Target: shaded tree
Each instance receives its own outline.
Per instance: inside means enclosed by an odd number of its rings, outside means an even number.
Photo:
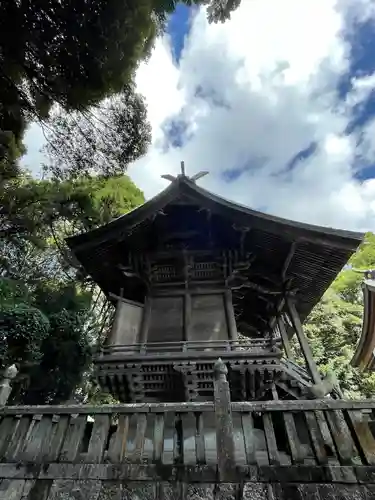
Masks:
[[[103,327],[111,318],[112,307],[70,254],[64,242],[66,236],[96,227],[128,211],[144,201],[143,194],[126,176],[116,176],[108,178],[102,176],[86,177],[59,182],[52,180],[35,181],[24,176],[21,183],[7,183],[6,198],[9,202],[13,199],[17,208],[17,219],[8,220],[7,224],[13,224],[14,230],[0,241],[1,260],[0,265],[0,349],[4,363],[19,362],[28,383],[17,396],[18,400],[31,404],[47,402],[59,402],[69,397],[85,371],[90,369],[92,351]],[[25,203],[26,192],[30,196]]]
[[[223,23],[230,19],[231,13],[237,9],[241,5],[241,0],[211,0],[208,4],[207,13],[208,19],[210,23],[215,23],[219,22]]]
[[[361,285],[363,278],[363,274],[357,273],[353,269],[367,269],[375,267],[375,235],[369,232],[357,252],[353,255],[345,269],[340,273],[327,291],[318,305],[314,308],[305,325],[305,330],[318,366],[322,373],[334,371],[346,396],[351,397],[372,397],[375,393],[375,374],[360,372],[358,368],[353,368],[350,363],[361,335],[363,308],[363,299]],[[302,357],[297,348],[301,363]]]
[[[98,173],[106,176],[121,174],[125,172],[129,164],[144,154],[151,140],[151,128],[146,119],[146,108],[142,97],[135,92],[134,85],[126,85],[118,95],[102,102],[86,110],[67,113],[61,110],[52,117],[50,126],[46,132],[47,145],[45,149],[49,160],[47,171],[52,173],[58,179],[76,177],[94,173]]]

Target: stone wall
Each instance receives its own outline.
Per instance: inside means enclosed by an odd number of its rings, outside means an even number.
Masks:
[[[6,500],[303,500],[371,500],[375,498],[375,484],[315,483],[273,483],[247,482],[243,484],[195,484],[160,482],[161,483],[105,481],[94,479],[90,480],[42,479],[37,480],[3,479],[0,483],[0,498]]]

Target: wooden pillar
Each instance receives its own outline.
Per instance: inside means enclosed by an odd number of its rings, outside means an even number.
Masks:
[[[114,320],[113,321],[112,327],[106,341],[107,345],[115,345],[116,343],[117,332],[118,332],[120,320],[120,313],[119,309],[121,306],[119,299],[117,302],[115,308]]]
[[[149,326],[150,325],[151,313],[151,309],[152,301],[151,297],[146,297],[145,302],[143,314],[140,331],[139,339],[139,343],[143,344],[147,342]]]
[[[5,406],[11,393],[12,389],[10,381],[15,378],[18,372],[17,367],[13,364],[4,371],[2,379],[0,383],[0,407]]]
[[[279,316],[277,319],[277,322],[282,340],[283,345],[286,356],[286,357],[292,361],[294,361],[294,357],[291,348],[288,335],[287,334],[283,318]]]
[[[229,339],[234,341],[238,339],[238,336],[236,323],[232,299],[232,293],[229,289],[225,291],[224,296],[225,311],[227,322],[228,329]]]
[[[317,366],[313,358],[312,352],[306,336],[305,336],[301,322],[293,300],[289,299],[288,298],[287,303],[288,309],[293,327],[295,331],[300,344],[303,355],[305,359],[308,370],[315,384],[321,382],[321,378],[318,371]]]
[[[191,340],[190,333],[191,318],[192,308],[191,294],[187,291],[184,297],[184,316],[183,320],[184,334],[184,341],[188,341]]]
[[[221,359],[218,359],[214,367],[214,399],[215,411],[216,437],[218,468],[219,481],[223,481],[228,480],[235,466],[235,457],[234,434],[229,383],[228,384],[227,377],[228,369]]]

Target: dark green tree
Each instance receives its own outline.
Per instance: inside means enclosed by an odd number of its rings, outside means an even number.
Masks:
[[[70,397],[85,371],[90,367],[92,351],[103,326],[109,321],[112,308],[70,254],[64,243],[65,237],[100,225],[128,211],[144,201],[142,194],[126,175],[107,178],[102,176],[87,177],[59,182],[51,180],[36,181],[25,176],[21,184],[9,182],[5,195],[10,204],[12,199],[18,215],[16,220],[8,220],[8,224],[13,224],[14,230],[1,240],[0,247],[2,258],[0,270],[0,352],[3,364],[19,363],[26,383],[18,394],[18,400],[31,404],[47,402],[60,402]],[[26,192],[30,197],[25,202]]]
[[[215,23],[219,22],[223,23],[228,20],[230,20],[231,13],[239,7],[241,3],[241,0],[212,0],[205,3],[208,3],[207,13],[209,22],[211,23]]]
[[[351,397],[373,397],[375,393],[375,374],[367,373],[362,373],[357,369],[352,367],[350,363],[361,334],[363,309],[363,299],[361,285],[364,275],[355,271],[359,269],[365,270],[375,268],[375,235],[368,232],[362,245],[349,261],[349,265],[341,272],[310,315],[305,325],[305,330],[312,348],[313,354],[322,373],[334,371],[346,396]]]

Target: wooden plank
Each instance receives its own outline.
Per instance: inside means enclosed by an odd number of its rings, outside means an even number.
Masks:
[[[231,401],[229,384],[227,380],[228,369],[220,358],[215,364],[214,369],[214,392],[215,414],[216,438],[216,445],[218,469],[218,476],[220,481],[225,481],[232,471],[235,466],[235,458],[234,429],[231,408]]]
[[[46,417],[39,416],[42,418],[37,419],[33,419],[34,424],[23,449],[20,459],[23,460],[35,463],[41,462],[43,459],[43,446],[45,442],[47,443],[51,436],[52,426],[52,416],[44,416]]]
[[[368,422],[363,417],[365,416],[359,411],[348,411],[348,416],[350,420],[350,424],[359,446],[359,450],[364,459],[365,465],[375,465],[375,440],[373,435],[369,427]]]
[[[196,437],[197,425],[195,416],[192,412],[187,414],[181,414],[182,432],[182,441],[181,445],[182,451],[182,460],[181,460],[184,465],[196,465],[197,461],[196,450]]]
[[[175,417],[173,429],[173,464],[181,463],[183,454],[182,427],[181,414],[175,414]]]
[[[314,453],[318,464],[321,465],[325,465],[328,463],[328,459],[325,447],[325,442],[321,430],[319,426],[314,412],[310,411],[305,413],[306,421]]]
[[[96,415],[95,418],[87,453],[85,459],[86,462],[93,463],[100,463],[103,457],[105,448],[107,441],[111,420],[109,415]]]
[[[315,383],[321,383],[321,378],[318,369],[312,354],[311,348],[308,342],[308,340],[303,330],[303,327],[300,320],[299,315],[296,309],[294,301],[290,299],[287,299],[287,304],[290,318],[292,323],[301,347],[302,353],[305,359],[307,367],[314,382]]]
[[[11,441],[14,431],[14,430],[18,423],[19,419],[13,416],[9,416],[3,418],[0,424],[0,461],[3,456],[8,446]]]
[[[244,439],[244,444],[245,448],[246,460],[248,465],[256,464],[255,451],[255,444],[254,425],[253,418],[251,413],[245,413],[241,415],[242,428]]]
[[[282,414],[284,422],[287,437],[288,441],[288,444],[292,459],[292,463],[297,464],[303,464],[304,456],[303,452],[301,448],[301,444],[298,436],[293,414],[292,412],[283,412]]]
[[[269,461],[271,465],[279,465],[280,461],[278,449],[271,414],[267,413],[263,413],[262,417],[265,435]]]
[[[149,412],[158,413],[165,411],[174,410],[179,412],[200,411],[213,411],[214,405],[210,402],[184,402],[180,403],[136,403],[130,404],[108,405],[94,406],[84,405],[38,406],[0,407],[0,416],[13,415],[20,415],[24,416],[37,414],[50,415],[87,415],[94,416],[97,414],[111,414],[109,413],[122,414],[147,413]]]
[[[278,316],[277,321],[277,322],[282,340],[283,345],[286,356],[288,359],[294,361],[294,357],[286,330],[283,318]]]
[[[338,457],[335,446],[326,418],[324,411],[315,411],[314,413],[325,444],[325,448],[329,450],[331,457],[328,457],[329,464],[334,465],[339,465]]]
[[[196,452],[197,464],[205,464],[206,462],[205,452],[204,429],[204,421],[202,413],[195,413],[196,423],[196,429],[195,438]]]
[[[118,419],[118,423],[117,428],[109,447],[108,453],[108,457],[111,462],[116,463],[121,463],[124,459],[126,454],[128,434],[129,430],[129,415],[120,415]]]
[[[135,439],[135,445],[134,450],[132,454],[132,461],[135,463],[140,463],[142,460],[144,448],[146,430],[147,428],[147,413],[137,415],[137,423]]]
[[[140,343],[145,343],[147,340],[149,327],[150,323],[151,315],[152,299],[148,296],[145,301],[143,312],[142,323],[141,321],[140,332],[139,337]]]
[[[227,289],[224,294],[224,302],[226,317],[228,334],[229,338],[234,341],[238,339],[237,328],[233,305],[232,294],[231,290]]]
[[[162,457],[162,464],[171,464],[174,462],[174,458],[175,424],[175,412],[170,412],[165,415],[164,424],[164,443]]]
[[[356,457],[358,457],[358,451],[357,451],[350,432],[341,411],[337,410],[325,412],[332,436],[339,456],[340,462],[344,465],[351,465]]]
[[[21,500],[26,497],[24,496],[24,492],[28,494],[29,489],[30,485],[30,481],[21,480],[3,479],[0,484],[0,498],[6,500]]]
[[[190,330],[192,314],[192,304],[191,297],[190,293],[187,293],[184,297],[184,340],[187,340],[186,341],[190,339]]]
[[[60,455],[59,460],[63,462],[69,462],[74,461],[77,457],[78,452],[81,444],[85,429],[86,425],[87,417],[84,415],[80,415],[76,416],[71,416],[63,445],[61,451]]]
[[[164,429],[165,425],[164,418],[164,414],[160,413],[155,415],[154,428],[154,436],[153,443],[154,441],[153,460],[158,463],[162,461],[163,450],[164,446]]]
[[[224,295],[218,295],[192,295],[192,316],[190,328],[190,338],[195,341],[202,341],[219,340],[223,341],[228,340],[228,328],[224,303]]]
[[[185,403],[141,403],[109,405],[94,406],[88,405],[63,405],[59,406],[49,405],[27,406],[9,406],[0,408],[0,416],[20,415],[24,416],[37,414],[50,415],[61,415],[82,414],[94,416],[98,414],[108,414],[113,413],[120,414],[147,413],[145,412],[159,413],[173,410],[179,413],[192,411],[194,412],[203,411],[201,412],[213,411],[214,405],[210,402],[187,402]],[[290,411],[297,410],[302,411],[325,410],[365,410],[375,409],[375,399],[359,400],[354,401],[348,400],[343,400],[324,399],[320,400],[291,400],[240,402],[232,402],[232,411],[257,412]]]
[[[243,402],[232,402],[232,411],[257,412],[292,411],[338,410],[366,410],[375,409],[375,400],[364,400],[360,401],[342,400],[327,399],[313,400],[275,400],[265,401]]]
[[[28,417],[21,417],[18,421],[13,433],[10,443],[4,455],[4,459],[10,462],[17,461],[25,443],[25,440],[28,434],[29,429],[32,423],[31,419]]]
[[[177,340],[183,341],[184,334],[183,329],[183,296],[178,297],[154,297],[152,300],[151,319],[149,324],[147,342],[165,342]]]
[[[48,446],[44,447],[43,455],[43,460],[48,461],[55,461],[58,459],[68,426],[69,421],[69,417],[64,415],[60,416],[53,415],[52,419],[52,423],[51,436],[49,441]]]

